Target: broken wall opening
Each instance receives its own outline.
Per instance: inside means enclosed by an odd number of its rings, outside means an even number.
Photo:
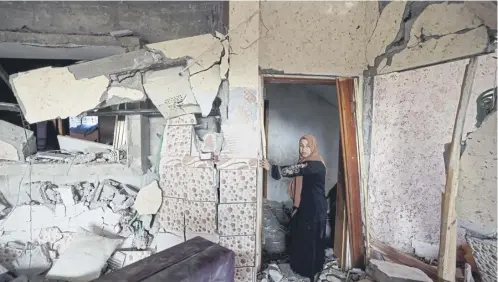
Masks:
[[[296,163],[299,158],[299,140],[303,135],[310,134],[316,137],[319,151],[324,159],[327,170],[324,191],[328,204],[328,216],[326,234],[326,240],[328,248],[333,248],[335,230],[337,181],[340,140],[340,130],[339,113],[337,103],[337,92],[334,81],[328,81],[324,84],[308,82],[304,79],[300,82],[265,82],[264,86],[265,102],[265,129],[267,133],[267,154],[269,162],[276,165],[288,165]],[[268,175],[265,184],[264,219],[264,226],[263,263],[272,263],[276,260],[283,264],[288,263],[288,243],[290,213],[292,209],[292,200],[286,191],[291,179],[274,180]],[[333,252],[332,249],[326,253],[329,260]],[[281,265],[281,269],[286,267]]]

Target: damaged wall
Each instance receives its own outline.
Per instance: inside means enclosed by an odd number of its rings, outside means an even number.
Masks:
[[[325,190],[326,194],[337,182],[339,142],[339,115],[336,101],[333,105],[320,95],[329,95],[332,102],[337,99],[335,85],[327,86],[320,86],[300,84],[270,84],[265,84],[265,92],[266,98],[269,102],[268,148],[268,158],[271,164],[288,165],[297,162],[299,155],[298,151],[299,147],[298,142],[299,138],[306,134],[314,135],[317,139],[319,146],[319,151],[326,162],[327,170]],[[267,200],[284,202],[290,199],[286,192],[289,181],[283,179],[277,181],[268,176]]]
[[[390,244],[400,250],[410,253],[419,242],[437,245],[439,240],[441,194],[444,189],[445,179],[445,172],[443,156],[444,144],[451,142],[451,136],[465,68],[468,60],[462,60],[399,73],[376,76],[374,82],[370,164],[368,186],[368,214],[371,237]],[[486,90],[496,86],[496,61],[492,54],[478,57],[478,66],[464,128],[464,135],[475,130],[476,120],[476,97]],[[475,202],[473,206],[481,203]]]
[[[459,186],[457,200],[457,212],[460,226],[480,234],[487,235],[495,233],[497,229],[497,132],[497,114],[495,112],[486,118],[482,125],[469,135],[467,139],[465,150],[462,156],[460,165]]]
[[[495,48],[489,35],[496,36],[496,25],[492,23],[496,17],[496,3],[493,10],[488,8],[486,17],[482,16],[482,7],[478,4],[470,7],[460,2],[411,2],[391,1],[387,3],[378,1],[356,2],[283,2],[265,1],[261,4],[260,41],[260,66],[268,73],[283,73],[341,75],[357,75],[366,71],[370,75],[385,73],[423,66],[477,54],[489,52]]]

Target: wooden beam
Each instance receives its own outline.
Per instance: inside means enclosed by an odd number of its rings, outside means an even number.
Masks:
[[[268,140],[269,114],[269,102],[268,100],[264,100],[264,128],[265,136],[264,136],[266,144],[268,144]],[[268,173],[264,173],[263,176],[263,198],[266,199],[267,197],[268,191]],[[268,148],[266,145],[266,148],[262,148],[266,151],[266,157],[268,154]]]
[[[334,233],[334,247],[333,249],[335,254],[338,258],[340,263],[341,268],[345,268],[346,256],[346,248],[347,228],[346,209],[345,188],[345,184],[343,166],[343,160],[342,147],[341,145],[339,150],[338,171],[337,188],[336,195],[336,213]]]
[[[355,107],[354,100],[354,79],[350,78],[339,78],[336,82],[340,121],[341,146],[343,155],[343,159],[345,186],[345,190],[347,221],[351,254],[351,266],[355,268],[363,268],[364,264],[364,243],[361,212],[360,183],[358,163],[355,117],[354,111]]]
[[[470,58],[469,64],[466,67],[462,84],[460,97],[456,115],[449,155],[450,156],[447,169],[445,190],[443,196],[440,232],[440,241],[438,262],[437,277],[437,281],[454,281],[456,268],[456,210],[455,206],[458,187],[458,181],[460,158],[461,143],[465,121],[465,118],[469,102],[472,91],[472,87],[477,67],[477,57]]]

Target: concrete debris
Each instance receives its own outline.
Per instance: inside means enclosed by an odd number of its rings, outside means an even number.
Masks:
[[[61,196],[57,190],[57,186],[52,183],[53,182],[46,181],[44,182],[39,182],[31,183],[31,187],[35,188],[36,189],[37,187],[39,191],[42,199],[45,203],[52,204],[56,205],[54,204],[61,203],[62,201]]]
[[[367,277],[365,272],[358,270],[350,271],[349,274],[340,270],[338,262],[331,249],[327,249],[326,263],[324,264],[322,272],[317,274],[318,282],[325,282],[330,281],[334,282],[347,281],[357,281],[361,279],[365,279]],[[271,261],[265,269],[258,274],[258,281],[263,281],[274,282],[278,281],[283,282],[305,282],[310,280],[295,273],[294,273],[286,259],[282,260],[280,259],[276,261]]]
[[[70,152],[78,152],[82,153],[89,152],[91,153],[112,151],[113,149],[112,145],[108,145],[96,142],[75,138],[74,137],[58,135],[57,137],[59,145],[61,151]]]
[[[61,164],[65,163],[68,164],[76,164],[99,163],[115,163],[126,158],[125,151],[103,151],[105,152],[93,153],[88,152],[84,153],[52,153],[40,152],[27,158],[27,162],[40,163]]]
[[[144,83],[143,85],[148,97],[166,119],[174,118],[183,115],[194,113],[201,113],[201,109],[197,103],[189,81],[189,71],[182,73],[183,67],[174,67],[172,68],[147,72],[144,76]]]
[[[141,228],[139,228],[137,232],[135,234],[133,240],[133,247],[139,250],[144,250],[148,248],[151,243],[153,239],[153,236],[146,231],[145,229]]]
[[[36,139],[34,135],[33,131],[29,130],[23,128],[2,120],[0,120],[0,160],[19,161],[23,161],[32,154],[36,153]]]
[[[58,260],[54,264],[48,273],[46,277],[50,279],[56,279],[70,281],[88,281],[93,280],[99,277],[104,266],[109,258],[116,249],[118,245],[122,243],[122,239],[112,239],[99,236],[89,233],[79,232],[73,236],[73,238],[67,249],[63,252]]]
[[[375,281],[383,281],[390,282],[388,281],[399,282],[405,281],[414,282],[431,282],[432,280],[421,270],[416,268],[384,261],[376,260],[370,260],[370,263],[367,269],[367,271],[371,277],[373,277]]]
[[[140,215],[152,214],[156,214],[160,207],[162,202],[162,190],[160,189],[157,181],[153,181],[148,185],[142,188],[139,192],[134,203],[134,207]]]
[[[52,265],[52,261],[50,257],[48,249],[46,245],[40,245],[34,246],[28,243],[24,249],[23,254],[16,259],[13,263],[13,266],[17,275],[25,275],[30,277],[38,275],[48,270]]]
[[[419,257],[421,257],[427,260],[436,259],[438,258],[439,249],[439,245],[432,244],[416,240],[412,240],[412,246],[415,250],[415,254]]]
[[[216,98],[221,83],[220,72],[220,65],[215,65],[207,70],[190,76],[190,82],[193,93],[195,98],[201,109],[202,115],[204,117],[208,116],[211,111],[214,99]]]
[[[114,271],[121,268],[136,262],[152,255],[152,251],[116,251],[111,257],[108,262],[108,268]]]

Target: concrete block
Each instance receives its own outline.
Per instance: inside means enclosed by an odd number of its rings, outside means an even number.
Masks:
[[[220,204],[218,207],[218,227],[220,235],[224,236],[243,235],[254,235],[255,231],[256,209],[256,203],[246,203],[244,204]]]
[[[168,166],[164,166],[160,171],[160,186],[162,189],[165,197],[182,198],[186,198],[185,190],[186,168],[182,167]]]
[[[375,281],[384,282],[428,282],[432,281],[424,272],[419,269],[403,265],[393,263],[385,261],[375,260],[370,260],[370,265],[369,265],[371,273],[370,276],[372,276]]]
[[[36,139],[33,132],[2,120],[0,120],[0,159],[5,160],[20,161],[24,161],[26,157],[32,154],[36,153]]]

